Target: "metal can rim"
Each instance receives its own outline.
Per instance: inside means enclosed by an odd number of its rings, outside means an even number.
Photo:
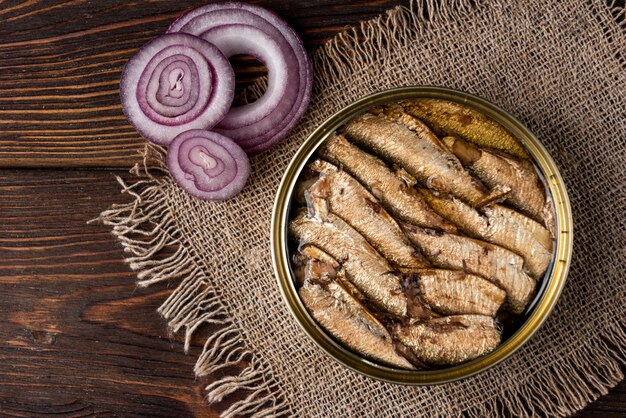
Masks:
[[[303,330],[327,355],[344,366],[361,374],[383,381],[407,385],[427,385],[445,383],[469,377],[493,367],[513,354],[541,327],[555,306],[565,284],[571,260],[573,244],[573,222],[571,208],[564,182],[553,159],[540,141],[517,119],[496,105],[474,95],[453,89],[435,86],[410,86],[387,90],[369,95],[341,109],[321,124],[304,142],[293,157],[284,174],[277,192],[272,213],[270,241],[273,267],[280,291],[292,315]],[[324,332],[308,313],[298,295],[291,273],[287,243],[287,229],[291,195],[301,170],[327,136],[348,120],[374,106],[410,98],[428,98],[452,101],[477,110],[498,122],[524,145],[543,174],[552,197],[555,211],[555,257],[553,267],[536,307],[519,329],[492,352],[469,362],[443,369],[424,371],[399,370],[374,363],[344,348]]]

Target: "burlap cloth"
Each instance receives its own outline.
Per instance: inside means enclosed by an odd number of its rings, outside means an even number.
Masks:
[[[138,271],[140,285],[176,280],[178,287],[159,309],[174,331],[184,330],[188,339],[202,324],[220,324],[221,330],[209,338],[194,370],[201,376],[246,359],[248,366],[241,373],[224,377],[207,387],[208,402],[220,401],[239,388],[245,391],[223,416],[254,415],[385,417],[413,416],[563,416],[579,410],[620,381],[626,354],[625,310],[626,224],[626,35],[623,7],[607,6],[604,1],[447,1],[417,1],[411,9],[399,8],[336,37],[314,54],[315,92],[308,113],[286,142],[252,159],[253,173],[244,191],[233,200],[220,203],[198,201],[183,192],[163,173],[162,149],[147,147],[146,161],[135,169],[139,179],[123,189],[134,197],[133,203],[114,207],[101,215],[127,250],[129,266]],[[300,330],[281,298],[271,267],[269,237],[271,208],[279,182],[289,160],[307,136],[329,115],[364,95],[393,87],[424,84],[446,86],[467,91],[493,101],[525,122],[550,151],[565,178],[574,211],[574,255],[567,286],[551,317],[539,332],[511,358],[487,372],[460,382],[428,387],[408,387],[378,382],[349,371],[324,355]],[[160,255],[164,247],[177,248],[174,254]]]

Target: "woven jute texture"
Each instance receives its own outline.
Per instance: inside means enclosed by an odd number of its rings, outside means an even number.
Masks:
[[[223,415],[350,417],[451,416],[564,416],[579,410],[620,381],[626,357],[626,283],[624,272],[626,261],[626,39],[623,8],[600,1],[476,1],[416,1],[410,9],[399,8],[340,35],[314,53],[315,91],[308,113],[284,143],[252,159],[252,176],[242,194],[227,202],[201,202],[184,193],[167,176],[161,148],[147,147],[144,161],[135,168],[136,182],[122,185],[134,200],[104,212],[101,218],[124,245],[130,266],[138,272],[140,286],[166,280],[178,287],[159,309],[173,330],[185,333],[188,346],[191,335],[206,323],[220,328],[208,339],[194,371],[201,376],[245,360],[246,368],[229,374],[207,387],[207,401],[221,401],[239,389],[242,394]],[[366,94],[406,85],[440,85],[467,91],[492,101],[522,120],[542,141],[557,162],[568,188],[574,214],[574,253],[568,283],[553,314],[537,334],[510,359],[480,375],[453,383],[429,387],[408,387],[378,382],[350,371],[329,359],[305,336],[290,315],[276,285],[270,259],[270,216],[276,190],[289,160],[308,135],[331,114]]]

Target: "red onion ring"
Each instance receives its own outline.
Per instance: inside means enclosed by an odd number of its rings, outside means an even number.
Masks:
[[[259,29],[251,25],[235,24],[228,24],[215,27],[204,32],[201,37],[216,46],[227,57],[239,54],[247,54],[253,56],[266,65],[268,69],[268,88],[261,98],[250,104],[232,108],[217,126],[222,129],[230,129],[250,125],[259,121],[280,107],[284,116],[288,113],[295,98],[291,92],[290,82],[294,82],[293,71],[289,71],[288,67],[291,56],[284,54],[284,46]]]
[[[265,113],[259,110],[254,116],[246,119],[242,115],[259,101],[239,108],[233,108],[221,123],[217,125],[217,131],[231,138],[241,145],[249,153],[261,152],[284,139],[299,120],[308,106],[312,89],[312,70],[304,47],[298,36],[286,22],[272,12],[259,6],[234,2],[207,5],[193,10],[182,16],[171,25],[167,32],[183,32],[210,38],[212,30],[227,25],[244,25],[253,26],[265,33],[280,45],[280,50],[286,62],[286,69],[289,73],[286,83],[288,87],[283,98],[277,107],[266,106],[267,115],[257,121],[258,115]],[[268,68],[268,77],[271,81],[276,56],[268,53],[258,57]],[[239,47],[240,53],[246,53],[246,44],[244,39]],[[267,86],[269,91],[272,86]],[[258,100],[264,100],[264,96]]]
[[[120,82],[120,97],[124,113],[140,134],[152,142],[162,145],[168,145],[173,138],[185,131],[192,129],[205,129],[213,127],[226,115],[234,97],[234,73],[227,59],[218,48],[208,42],[191,35],[180,33],[164,35],[153,40],[140,49],[126,64]]]
[[[188,193],[198,198],[206,200],[223,200],[231,198],[242,190],[250,173],[250,164],[245,151],[230,139],[214,132],[203,130],[189,130],[177,136],[168,147],[166,161],[170,174],[176,183]]]

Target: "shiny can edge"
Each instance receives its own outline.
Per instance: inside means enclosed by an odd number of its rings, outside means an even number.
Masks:
[[[493,367],[513,354],[539,329],[555,306],[565,284],[571,260],[573,241],[573,223],[570,203],[563,180],[555,163],[544,146],[524,125],[511,115],[492,103],[473,95],[452,89],[434,86],[414,86],[387,90],[367,96],[338,111],[319,126],[305,141],[295,154],[287,168],[278,189],[272,213],[271,232],[271,253],[274,270],[280,291],[291,313],[305,333],[328,355],[341,364],[359,373],[383,381],[407,385],[428,385],[449,382],[469,377]],[[523,143],[544,175],[554,202],[556,221],[556,248],[554,264],[540,300],[532,313],[516,333],[489,354],[460,365],[438,370],[426,371],[405,371],[379,365],[365,359],[344,348],[327,335],[313,320],[300,300],[292,278],[289,264],[287,242],[287,230],[290,200],[295,183],[304,165],[328,135],[348,120],[374,106],[409,98],[429,98],[447,100],[470,107],[483,113],[498,122]]]

